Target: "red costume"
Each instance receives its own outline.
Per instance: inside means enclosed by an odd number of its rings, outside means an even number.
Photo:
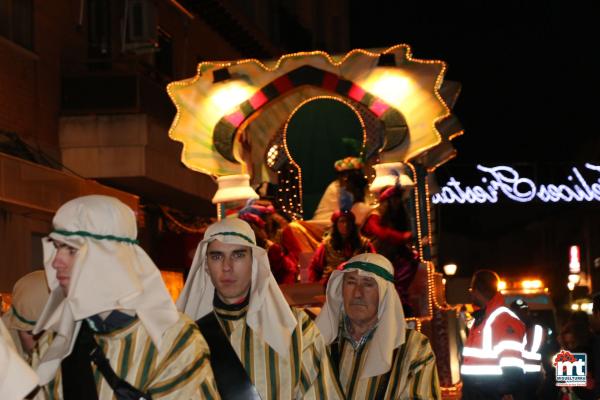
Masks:
[[[299,271],[298,260],[292,253],[288,251],[288,245],[292,248],[298,247],[296,246],[294,237],[288,237],[289,233],[286,234],[286,230],[284,230],[280,238],[281,244],[273,243],[267,247],[267,252],[272,273],[279,284],[283,284],[296,283],[298,278]]]
[[[390,226],[383,224],[382,217],[376,213],[372,213],[367,219],[362,229],[364,235],[372,240],[376,252],[383,255],[391,261],[394,267],[394,283],[397,291],[401,299],[407,315],[412,315],[411,307],[408,295],[408,290],[416,274],[419,264],[419,258],[417,252],[411,247],[412,233],[409,231],[400,231]]]
[[[293,251],[299,247],[294,237],[288,229],[284,229],[279,231],[272,240],[266,238],[266,219],[276,212],[271,205],[267,206],[251,203],[238,212],[238,217],[248,222],[256,233],[258,244],[266,249],[269,260],[271,270],[277,282],[281,284],[296,283],[299,271],[298,264],[298,258]]]

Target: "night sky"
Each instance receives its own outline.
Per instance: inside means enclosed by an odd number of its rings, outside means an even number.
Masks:
[[[410,44],[415,58],[444,60],[448,65],[446,78],[463,83],[462,92],[453,111],[465,127],[465,134],[453,141],[459,156],[438,169],[437,178],[443,183],[449,175],[468,175],[478,163],[486,165],[511,165],[534,179],[562,181],[571,166],[587,162],[600,163],[598,132],[596,124],[598,81],[596,74],[597,62],[592,61],[599,47],[595,38],[599,37],[590,3],[508,1],[504,2],[469,1],[455,2],[377,2],[377,7],[365,8],[366,1],[351,2],[351,47],[381,47],[401,43]],[[515,263],[505,254],[513,252],[515,260],[527,252],[545,252],[548,259],[549,251],[530,245],[522,232],[529,229],[536,235],[545,228],[531,228],[542,221],[573,218],[573,225],[587,214],[598,213],[598,206],[589,204],[551,205],[536,203],[526,205],[507,202],[495,205],[442,206],[441,241],[450,234],[462,235],[475,248],[481,243],[487,253],[474,257],[463,273],[469,273],[473,268],[504,263],[506,270],[524,268],[523,264]],[[512,232],[520,232],[519,242],[493,253],[490,241],[505,239]],[[457,256],[447,242],[440,250],[442,262]],[[570,229],[561,225],[563,231]]]
[[[465,127],[465,135],[454,142],[459,152],[457,163],[487,162],[584,161],[597,156],[597,151],[582,145],[597,132],[593,107],[598,86],[593,84],[596,64],[591,61],[599,46],[592,34],[597,34],[590,4],[574,6],[565,2],[533,2],[517,1],[489,2],[481,1],[437,2],[430,1],[386,2],[387,6],[366,8],[364,1],[351,2],[351,47],[379,47],[400,43],[410,44],[415,58],[440,59],[448,63],[447,79],[462,82],[463,89],[454,111]]]

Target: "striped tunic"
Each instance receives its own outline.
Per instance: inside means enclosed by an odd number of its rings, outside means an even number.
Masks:
[[[419,332],[408,329],[406,333],[406,341],[395,352],[391,370],[384,399],[440,399],[441,397],[437,372],[434,355],[427,337]],[[356,351],[347,340],[341,338],[341,342],[337,341],[331,344],[338,346],[340,358],[339,369],[339,379],[348,400],[371,400],[376,398],[377,389],[385,374],[369,378],[360,379],[360,374],[371,342],[368,341]]]
[[[229,338],[233,348],[257,390],[263,400],[294,399],[344,399],[340,388],[335,378],[327,353],[326,346],[317,327],[304,311],[292,308],[294,314],[299,322],[292,336],[292,341],[288,357],[282,357],[260,338],[247,326],[245,317],[248,305],[238,310],[228,310],[216,307],[214,309],[218,319]]]
[[[121,328],[106,334],[94,334],[95,339],[110,362],[111,367],[120,378],[124,379],[138,389],[151,395],[153,399],[219,399],[209,359],[209,349],[197,327],[187,316],[181,315],[179,321],[164,334],[164,350],[159,354],[141,321],[137,319]],[[96,382],[99,400],[111,400],[115,398],[112,389],[93,363],[92,368]],[[59,368],[54,379],[43,388],[48,400],[62,399],[61,369]],[[47,333],[39,341],[39,355],[43,355],[51,343],[52,334]],[[40,358],[34,357],[34,365]]]

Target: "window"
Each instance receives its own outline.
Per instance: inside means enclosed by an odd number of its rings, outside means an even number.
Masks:
[[[110,26],[111,16],[109,4],[103,0],[89,0],[87,4],[88,18],[88,57],[93,60],[96,60],[110,57],[111,53],[111,43]]]
[[[33,0],[0,0],[0,35],[21,46],[33,51]]]
[[[154,60],[156,69],[165,76],[169,77],[173,77],[173,45],[171,36],[159,26],[157,34],[158,50],[155,54],[155,58]]]

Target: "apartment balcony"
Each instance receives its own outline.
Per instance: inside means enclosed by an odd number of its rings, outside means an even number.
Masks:
[[[138,114],[115,114],[60,117],[59,141],[63,164],[84,177],[97,179],[104,183],[139,195],[150,201],[171,206],[202,216],[214,214],[216,208],[209,202],[217,188],[212,179],[206,175],[189,170],[180,161],[180,144],[170,140],[166,129],[151,116],[143,112]]]
[[[63,66],[64,73],[61,78],[61,112],[62,116],[73,115],[100,114],[127,114],[142,113],[152,116],[158,123],[168,127],[175,116],[176,111],[166,92],[166,85],[171,79],[161,73],[152,66],[133,60],[89,60],[85,63]]]
[[[48,221],[61,205],[74,198],[91,194],[102,194],[117,197],[137,213],[139,200],[137,196],[106,186],[102,185],[97,182],[80,178],[67,171],[62,171],[19,158],[8,154],[0,153],[0,211],[3,209],[30,217]]]

